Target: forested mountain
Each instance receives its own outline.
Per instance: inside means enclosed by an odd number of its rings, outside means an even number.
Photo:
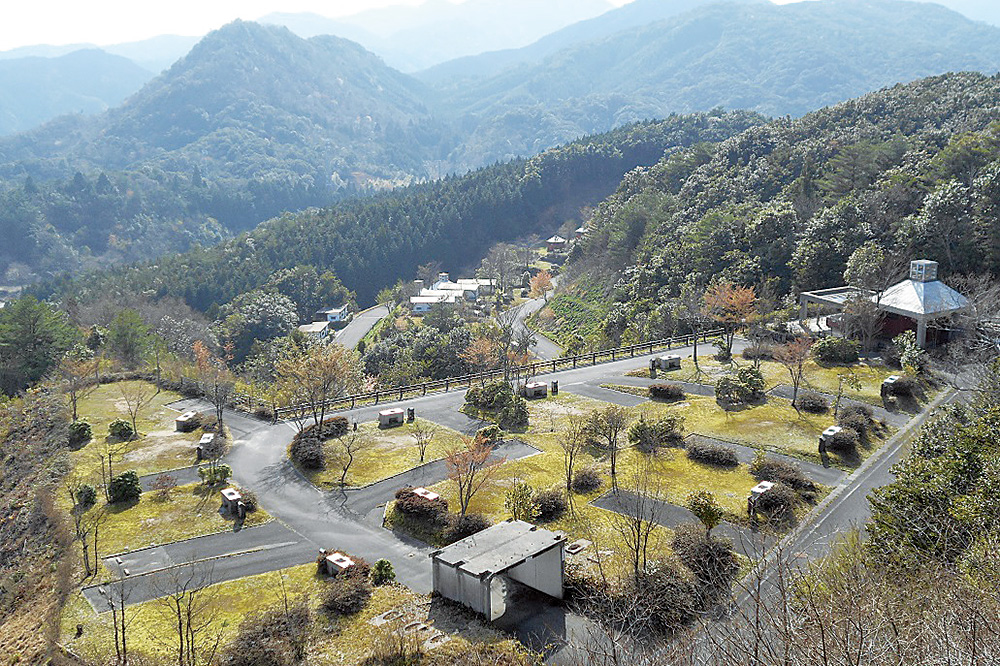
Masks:
[[[337,19],[329,19],[314,14],[276,13],[261,17],[260,22],[286,26],[302,37],[331,34],[356,41],[386,60],[388,64],[404,72],[413,72],[456,58],[491,50],[524,46],[552,32],[579,21],[592,18],[614,8],[607,0],[467,0],[458,4],[447,0],[430,0],[414,6],[401,5],[374,9]]]
[[[636,337],[662,337],[681,326],[682,293],[696,293],[714,279],[758,287],[758,292],[779,298],[791,291],[841,285],[847,260],[861,245],[872,242],[904,259],[919,257],[940,261],[942,275],[1000,271],[1000,77],[955,73],[900,85],[792,120],[784,119],[758,126],[709,149],[703,146],[672,154],[650,169],[633,171],[623,181],[617,193],[600,206],[591,223],[592,232],[571,264],[590,283],[602,283],[613,304],[602,328],[607,341],[618,340],[626,330]]]
[[[430,84],[447,84],[461,78],[490,77],[513,65],[523,63],[534,64],[559,51],[605,38],[622,31],[636,28],[667,19],[719,1],[715,0],[634,0],[629,3],[593,18],[577,22],[545,36],[529,45],[519,48],[512,47],[454,59],[416,73],[416,77]],[[733,2],[761,4],[770,0],[727,0]]]
[[[94,49],[80,50],[57,57],[25,57],[0,60],[0,136],[32,128],[56,116],[64,114],[91,114],[100,112],[119,104],[152,77],[151,73],[125,58]]]
[[[469,126],[472,118],[491,121],[478,123],[452,161],[459,164],[473,163],[480,155],[500,156],[527,153],[580,134],[603,131],[620,123],[685,111],[720,107],[752,109],[770,115],[797,115],[886,86],[948,71],[996,72],[1000,67],[1000,29],[973,22],[938,5],[887,0],[826,0],[783,5],[722,3],[710,4],[677,17],[564,49],[537,63],[519,65],[487,80],[465,79],[438,85],[447,106]]]
[[[207,36],[183,59],[119,107],[95,117],[65,116],[36,130],[0,140],[0,230],[11,241],[0,246],[0,276],[18,283],[33,274],[85,268],[101,260],[136,260],[186,248],[192,242],[211,243],[285,211],[329,203],[339,197],[437,174],[435,158],[443,138],[425,103],[423,86],[390,68],[356,44],[331,37],[302,40],[285,29],[237,22]]]
[[[283,216],[220,246],[162,259],[155,264],[94,274],[54,287],[64,295],[84,301],[112,293],[133,292],[152,297],[176,296],[185,299],[193,308],[214,313],[217,307],[266,284],[275,271],[305,265],[319,272],[332,271],[362,304],[371,303],[377,291],[402,279],[411,278],[418,264],[436,260],[453,267],[476,263],[489,246],[496,242],[547,231],[578,215],[581,207],[596,203],[612,192],[624,174],[638,165],[653,165],[665,152],[707,141],[719,141],[764,120],[752,113],[676,115],[662,121],[627,126],[605,135],[582,140],[531,158],[485,168],[463,177],[452,177],[366,198],[349,200],[325,209]]]

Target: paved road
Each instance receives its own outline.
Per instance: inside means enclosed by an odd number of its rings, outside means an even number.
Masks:
[[[337,332],[334,341],[350,349],[356,348],[361,339],[382,319],[389,314],[388,308],[382,304],[356,315],[346,327]]]
[[[543,360],[550,360],[558,358],[563,354],[563,348],[541,333],[536,331],[532,331],[537,342],[531,346],[532,353],[537,357]],[[543,296],[526,302],[519,306],[516,323],[515,334],[528,328],[525,323],[526,319],[543,307],[547,301]]]

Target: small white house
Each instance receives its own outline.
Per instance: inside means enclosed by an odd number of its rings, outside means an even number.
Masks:
[[[379,427],[392,427],[404,424],[405,412],[403,408],[393,408],[380,411],[378,417],[379,423]]]
[[[576,241],[582,239],[589,232],[585,226],[580,226],[575,231],[574,233]]]
[[[508,593],[516,583],[534,589],[557,599],[563,599],[563,587],[566,538],[564,534],[543,529],[522,521],[508,520],[468,537],[432,554],[433,590],[443,597],[462,604],[483,615],[491,622],[505,613]]]
[[[238,506],[242,499],[240,492],[234,488],[230,487],[223,489],[221,492],[222,504],[222,509],[228,512],[235,513],[238,511]]]
[[[529,382],[524,385],[523,392],[524,397],[529,398],[543,398],[547,396],[547,384],[544,382]]]
[[[331,308],[318,311],[315,316],[315,321],[325,321],[329,323],[340,323],[349,321],[352,313],[347,305],[336,308]]]
[[[308,338],[317,341],[324,341],[329,337],[330,331],[330,323],[326,320],[298,326],[298,331]]]

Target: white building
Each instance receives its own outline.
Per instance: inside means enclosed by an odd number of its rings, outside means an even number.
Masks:
[[[428,312],[434,305],[453,305],[463,300],[476,302],[482,295],[493,293],[493,281],[480,279],[460,279],[452,282],[448,273],[440,273],[437,280],[428,288],[423,288],[423,281],[415,281],[418,288],[418,294],[410,298],[411,311],[418,314]]]
[[[317,341],[323,341],[327,339],[330,333],[330,323],[327,321],[319,321],[309,324],[297,326],[298,330],[306,336]]]
[[[508,520],[432,553],[433,583],[434,591],[446,598],[462,604],[485,616],[490,622],[505,614],[507,593],[518,583],[559,599],[563,598],[565,535],[537,527],[522,521]]]
[[[315,314],[314,321],[326,321],[329,323],[338,323],[350,321],[352,315],[349,306],[345,305],[338,308],[331,308],[319,311]]]

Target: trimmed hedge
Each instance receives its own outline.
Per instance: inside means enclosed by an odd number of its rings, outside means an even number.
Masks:
[[[803,393],[799,396],[797,401],[798,407],[804,411],[817,414],[824,413],[829,410],[829,401],[822,395],[812,391],[808,391]]]
[[[92,438],[92,427],[90,423],[84,420],[79,420],[69,424],[69,434],[68,443],[71,448],[76,449],[81,447],[89,442]]]
[[[855,341],[837,337],[824,337],[812,345],[812,352],[814,357],[822,362],[846,364],[855,363],[859,360],[860,345]]]
[[[367,606],[372,596],[372,586],[367,577],[347,575],[342,575],[332,579],[328,582],[327,587],[322,594],[321,608],[328,614],[335,616],[356,614]]]
[[[685,394],[682,386],[678,384],[654,384],[649,387],[649,394],[652,399],[671,401],[681,400],[685,398]]]
[[[701,584],[710,588],[727,588],[739,570],[739,564],[732,544],[729,540],[709,535],[701,525],[693,524],[685,524],[677,527],[671,545],[672,549],[679,559],[695,576]]]
[[[735,467],[739,465],[737,453],[735,448],[709,442],[693,441],[689,441],[686,446],[687,456],[692,460],[703,463],[723,467]]]
[[[917,382],[911,377],[905,376],[901,376],[897,381],[887,387],[887,394],[898,397],[911,397],[917,392]]]
[[[336,416],[325,420],[320,424],[314,424],[304,428],[296,434],[292,441],[289,452],[293,460],[305,469],[314,470],[324,470],[326,462],[323,447],[324,442],[332,438],[346,435],[349,429],[349,423],[347,418],[342,416]]]
[[[784,520],[790,518],[794,515],[794,508],[800,499],[794,490],[787,485],[779,481],[774,483],[771,489],[760,496],[757,501],[757,510],[775,520]]]
[[[798,466],[792,463],[760,455],[751,463],[749,472],[759,481],[779,482],[799,491],[814,492],[818,489],[813,481],[807,478]]]
[[[119,475],[113,478],[110,483],[108,488],[109,498],[109,503],[114,504],[138,500],[142,492],[140,482],[136,473],[130,470]]]
[[[116,419],[109,424],[108,428],[109,434],[111,437],[120,441],[127,441],[133,439],[135,433],[130,422],[123,419]]]
[[[845,428],[829,438],[826,445],[828,450],[841,455],[854,455],[857,451],[859,440],[859,434],[854,430],[849,428]]]
[[[448,510],[448,502],[444,497],[433,501],[414,493],[413,487],[406,487],[397,491],[395,495],[396,501],[395,510],[406,516],[440,526],[444,524],[447,518]]]

